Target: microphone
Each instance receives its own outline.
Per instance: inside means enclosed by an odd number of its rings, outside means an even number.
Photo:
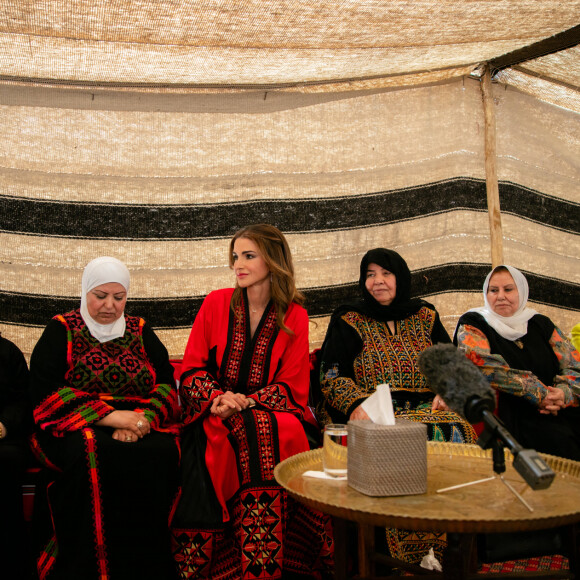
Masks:
[[[504,425],[493,413],[495,406],[495,394],[482,373],[464,354],[451,344],[440,343],[427,348],[419,357],[419,368],[428,381],[430,388],[444,400],[448,407],[472,423],[484,422],[485,428],[477,442],[483,449],[491,448],[498,439],[504,443],[514,456],[513,466],[533,490],[545,489],[550,486],[555,476],[554,472],[538,454],[535,450],[523,448],[509,432]],[[505,471],[505,466],[499,464],[500,460],[494,452],[494,470],[498,473]]]

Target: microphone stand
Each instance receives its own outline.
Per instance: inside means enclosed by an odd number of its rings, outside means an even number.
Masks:
[[[483,449],[492,448],[493,466],[493,470],[497,475],[465,483],[443,488],[437,490],[437,493],[441,493],[462,488],[468,486],[486,482],[496,479],[499,479],[529,511],[533,512],[534,510],[503,476],[506,469],[505,458],[505,449],[504,442],[497,437],[496,429],[490,428],[487,424],[484,430],[481,434],[477,442]]]

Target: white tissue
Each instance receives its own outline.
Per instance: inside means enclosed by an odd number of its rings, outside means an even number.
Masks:
[[[420,564],[421,567],[430,570],[434,570],[442,572],[442,568],[441,564],[437,559],[434,554],[433,548],[430,548],[429,553],[425,556],[423,558]]]
[[[377,386],[376,391],[362,403],[362,407],[373,422],[382,425],[395,425],[395,420],[390,389],[389,384],[382,384]]]

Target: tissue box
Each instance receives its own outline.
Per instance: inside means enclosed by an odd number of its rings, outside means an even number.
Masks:
[[[347,426],[348,436],[348,484],[361,493],[372,496],[387,496],[421,494],[427,491],[427,428],[425,424],[397,418],[394,425],[381,425],[365,420],[357,420],[349,421]]]

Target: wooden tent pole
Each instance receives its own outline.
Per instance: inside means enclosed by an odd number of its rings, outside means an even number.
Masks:
[[[490,68],[489,63],[485,68],[481,84],[483,100],[484,116],[485,150],[485,166],[487,199],[490,234],[492,268],[503,263],[503,240],[496,161],[497,157],[496,148],[496,130],[495,111],[493,99]]]

